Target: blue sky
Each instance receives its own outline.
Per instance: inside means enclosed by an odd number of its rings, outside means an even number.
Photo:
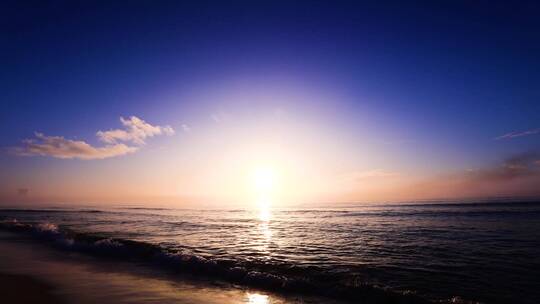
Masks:
[[[532,2],[509,3],[494,1],[400,2],[314,1],[293,3],[276,1],[242,2],[201,1],[180,3],[176,1],[89,2],[47,1],[27,2],[9,1],[2,4],[2,69],[0,76],[3,84],[0,143],[8,151],[39,131],[48,136],[60,136],[98,146],[97,131],[115,129],[122,125],[118,118],[136,116],[155,126],[169,126],[177,131],[175,137],[157,136],[137,151],[150,150],[154,147],[172,145],[182,153],[184,145],[192,144],[180,130],[187,125],[193,138],[208,136],[215,115],[223,115],[243,129],[259,128],[272,113],[286,113],[290,123],[305,127],[307,133],[325,133],[323,143],[339,146],[345,165],[366,171],[373,170],[401,171],[409,175],[430,176],[497,167],[510,157],[540,150],[540,88],[540,34],[539,5]],[[33,173],[45,167],[49,173],[92,166],[97,179],[99,161],[61,160],[45,156],[24,157],[3,153],[0,162],[6,169],[3,180],[18,176],[17,182],[22,188]],[[495,139],[514,131],[525,135]],[[133,158],[135,154],[116,158]]]

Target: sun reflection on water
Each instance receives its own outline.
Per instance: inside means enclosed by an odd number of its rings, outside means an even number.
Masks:
[[[268,304],[270,303],[269,298],[267,295],[265,295],[257,293],[246,293],[246,303],[253,304]]]
[[[259,220],[263,221],[261,222],[266,222],[270,221],[271,217],[271,212],[269,208],[270,207],[261,207],[258,214]]]
[[[263,253],[270,254],[269,249],[272,240],[271,219],[272,219],[271,204],[269,197],[260,197],[257,201],[257,210],[254,216],[256,216],[259,221],[257,225],[258,234],[256,238],[257,250]]]
[[[259,220],[263,221],[264,222],[268,222],[271,218],[271,213],[270,209],[271,205],[271,200],[266,196],[262,196],[257,199],[258,216]]]

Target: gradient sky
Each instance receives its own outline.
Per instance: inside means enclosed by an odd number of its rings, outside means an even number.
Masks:
[[[508,3],[496,1],[357,2],[227,1],[8,1],[0,4],[2,101],[0,115],[0,201],[5,204],[21,202],[48,203],[142,203],[183,205],[245,203],[258,199],[257,173],[271,171],[273,188],[266,193],[275,204],[329,202],[399,201],[419,199],[540,195],[540,5],[533,2]]]

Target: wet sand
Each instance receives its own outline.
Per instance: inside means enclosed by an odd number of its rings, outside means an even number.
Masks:
[[[30,276],[4,273],[0,273],[0,299],[2,303],[18,303],[22,304],[29,303],[41,303],[45,304],[56,303],[64,303],[63,299],[53,293],[53,287]]]
[[[165,273],[157,273],[148,267],[128,262],[104,261],[76,253],[63,251],[21,235],[0,231],[0,303],[7,303],[118,303],[241,303],[274,304],[297,303],[332,303],[327,300],[290,296],[283,296],[214,281],[192,280]]]

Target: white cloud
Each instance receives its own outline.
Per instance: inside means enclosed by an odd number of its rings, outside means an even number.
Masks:
[[[513,132],[502,135],[495,138],[496,140],[509,139],[526,136],[531,135],[540,134],[540,128],[536,129],[533,129],[520,132]]]
[[[145,138],[163,134],[171,136],[175,133],[171,126],[154,126],[135,116],[132,116],[128,119],[120,118],[121,122],[125,129],[115,129],[107,131],[98,131],[96,134],[101,141],[110,144],[121,142],[131,142],[138,145],[145,145]]]
[[[146,138],[164,134],[167,135],[174,135],[174,130],[169,126],[153,126],[134,116],[128,119],[120,118],[125,129],[117,129],[103,132],[101,131],[97,132],[98,138],[106,144],[101,147],[96,147],[89,144],[84,141],[67,139],[61,136],[47,136],[41,133],[35,132],[35,138],[23,140],[23,145],[19,147],[14,147],[9,150],[14,154],[20,156],[48,156],[63,159],[81,159],[86,160],[110,158],[136,152],[140,146],[145,144]],[[129,145],[124,143],[120,143],[121,141],[133,143]]]

